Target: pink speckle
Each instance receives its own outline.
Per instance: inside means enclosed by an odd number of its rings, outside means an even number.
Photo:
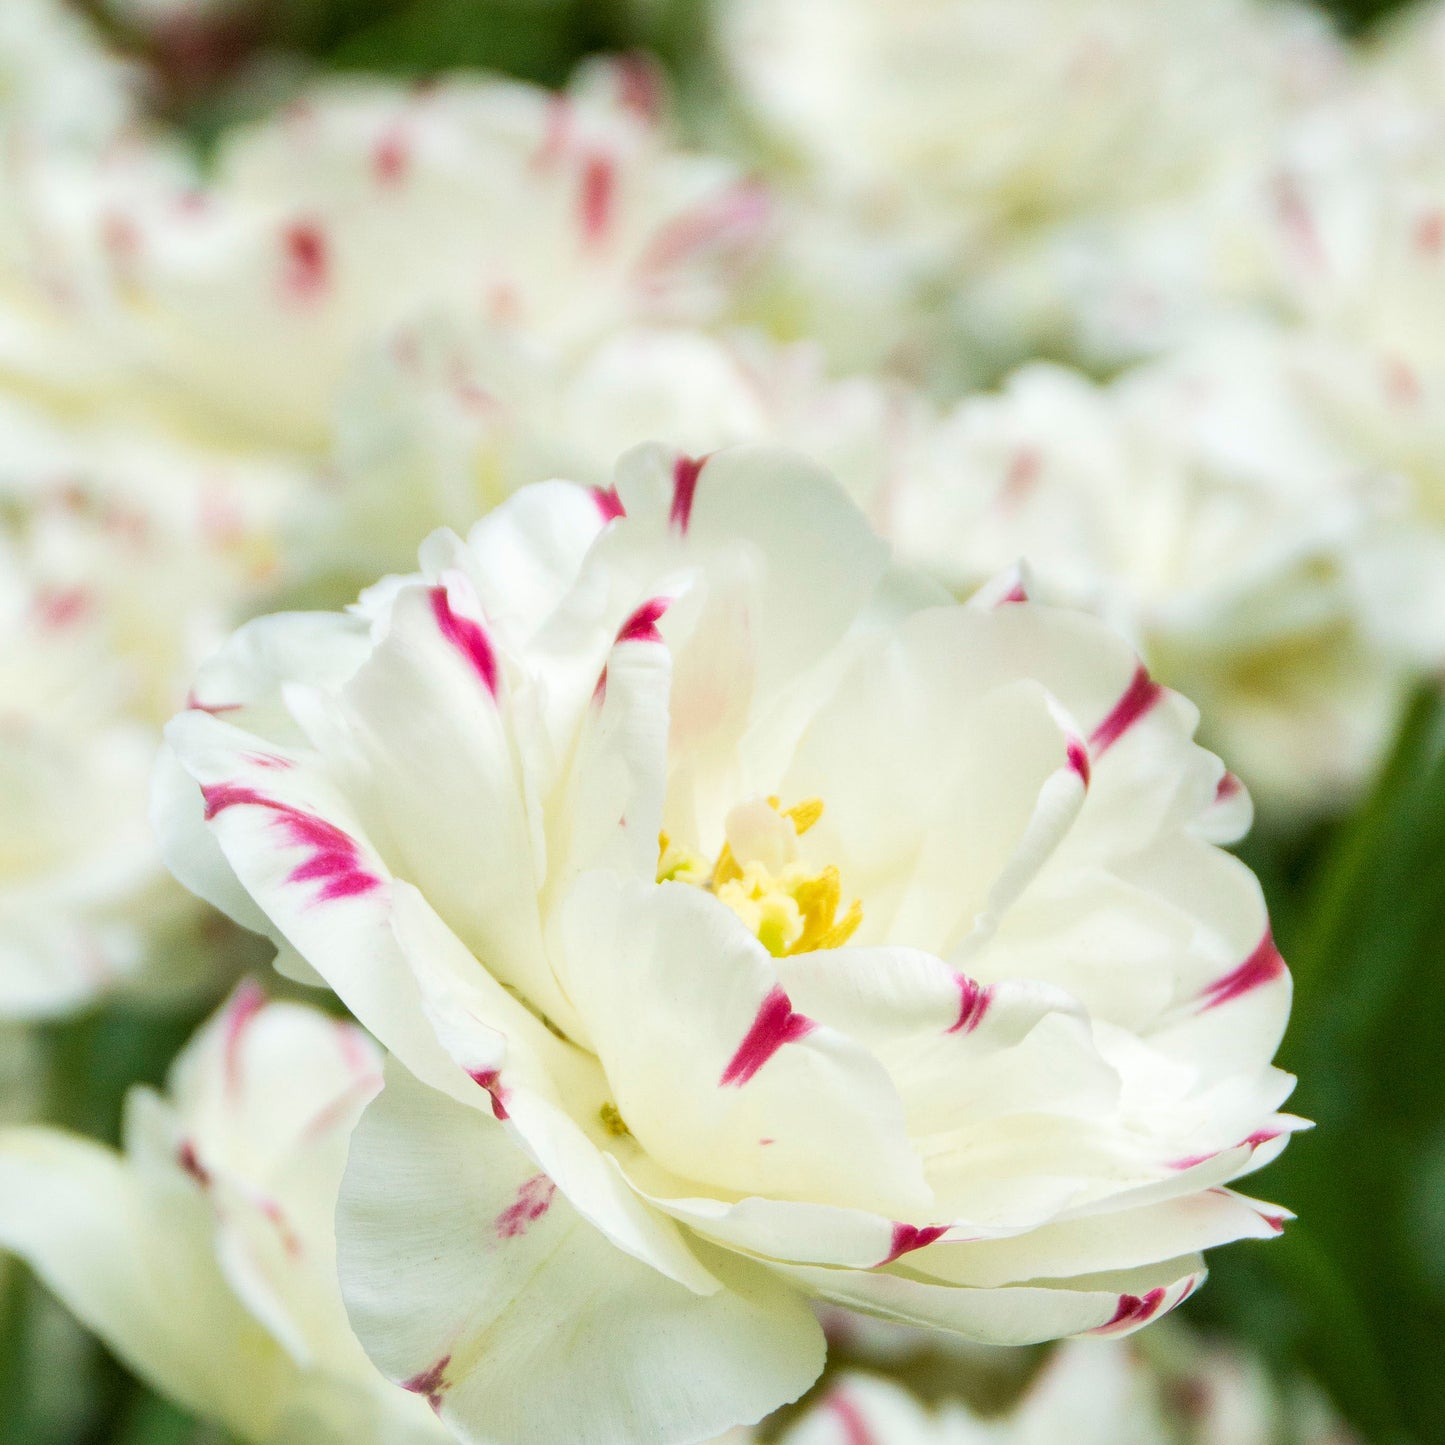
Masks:
[[[446,589],[442,586],[430,589],[430,597],[433,614],[441,633],[467,660],[493,697],[498,694],[498,672],[495,654],[486,633],[480,624],[453,611]]]
[[[683,533],[688,530],[699,477],[707,458],[693,458],[679,455],[674,466],[673,479],[673,496],[669,518],[670,523]]]
[[[326,820],[268,797],[251,788],[233,783],[202,786],[206,819],[211,820],[227,808],[246,805],[268,808],[277,814],[276,822],[292,845],[310,849],[310,856],[288,874],[287,882],[322,881],[322,886],[315,897],[319,903],[365,893],[380,886],[382,880],[362,867],[359,848],[354,839]]]
[[[1286,965],[1274,943],[1271,931],[1267,928],[1264,936],[1254,950],[1238,967],[1206,987],[1200,995],[1205,1011],[1233,1001],[1284,976],[1286,972]]]
[[[615,208],[617,173],[615,163],[610,157],[595,155],[587,157],[582,168],[578,201],[579,219],[584,241],[587,245],[595,247],[603,243],[611,227]]]
[[[633,52],[618,57],[614,64],[619,83],[619,97],[623,106],[646,123],[656,122],[662,110],[662,82],[657,65],[645,53]]]
[[[187,709],[204,712],[213,716],[241,709],[244,704],[238,703],[204,703],[200,701],[193,690],[188,693],[186,704]]]
[[[816,1027],[813,1021],[793,1011],[788,997],[780,985],[774,987],[764,999],[750,1028],[720,1077],[719,1087],[746,1085],[782,1046],[803,1039]]]
[[[1116,704],[1090,735],[1090,744],[1096,756],[1105,752],[1160,701],[1165,690],[1150,678],[1146,668],[1141,664],[1137,668],[1127,688]]]
[[[444,1377],[445,1371],[451,1360],[451,1355],[447,1354],[438,1360],[429,1369],[403,1381],[401,1387],[409,1392],[424,1396],[434,1412],[439,1414],[442,1397],[449,1384]]]
[[[329,247],[324,232],[313,223],[299,222],[288,227],[282,234],[282,247],[285,266],[284,275],[284,289],[295,299],[306,301],[316,298],[327,286],[330,266]]]
[[[500,1070],[493,1070],[470,1071],[469,1077],[490,1095],[493,1115],[498,1121],[506,1121],[509,1117],[506,1105],[507,1091],[501,1083]]]
[[[86,589],[77,586],[63,589],[40,591],[35,600],[35,611],[39,622],[44,628],[56,630],[70,626],[84,616],[91,606],[91,598]]]
[[[961,972],[954,976],[960,993],[960,1004],[957,1016],[946,1032],[951,1033],[973,1033],[982,1022],[991,1004],[992,993],[990,987],[981,985]]]
[[[1085,789],[1089,786],[1091,775],[1090,761],[1087,749],[1082,740],[1071,736],[1067,741],[1066,750],[1067,766],[1081,778]]]
[[[1028,593],[1020,580],[1014,584],[1006,594],[995,603],[995,607],[1011,604],[1025,603],[1029,601]]]
[[[540,1173],[525,1180],[518,1188],[514,1202],[497,1217],[494,1226],[499,1239],[513,1239],[523,1235],[549,1211],[555,1192],[555,1185],[546,1175]]]
[[[617,643],[630,642],[662,643],[663,638],[656,624],[670,605],[672,599],[663,597],[653,597],[637,608],[622,625],[616,636]]]
[[[856,1402],[840,1388],[825,1399],[824,1407],[836,1417],[843,1431],[845,1445],[878,1445],[877,1439]]]
[[[1157,1287],[1141,1297],[1125,1294],[1119,1295],[1117,1308],[1113,1317],[1103,1325],[1095,1328],[1089,1332],[1098,1335],[1121,1332],[1142,1324],[1153,1318],[1160,1310],[1167,1298],[1167,1290],[1163,1287]]]
[[[1216,804],[1227,802],[1241,793],[1242,789],[1242,784],[1239,778],[1231,772],[1225,772],[1221,778],[1216,790],[1215,800]]]
[[[593,498],[605,524],[626,515],[625,507],[615,487],[605,488],[595,487],[591,489]]]
[[[904,1255],[931,1245],[947,1233],[948,1226],[942,1225],[920,1227],[896,1221],[893,1225],[890,1252],[880,1263],[879,1267],[889,1264]]]
[[[226,1009],[223,1028],[223,1049],[224,1071],[227,1088],[234,1093],[240,1090],[242,1079],[241,1049],[245,1035],[255,1017],[266,1005],[265,993],[255,981],[247,979],[238,987]]]
[[[200,1160],[191,1139],[183,1139],[178,1146],[176,1158],[179,1165],[202,1189],[209,1189],[211,1182],[211,1176]]]
[[[1383,362],[1386,391],[1392,401],[1403,407],[1414,407],[1420,404],[1424,396],[1424,389],[1418,372],[1399,356],[1386,356]]]
[[[764,1147],[773,1145],[777,1141],[772,1137],[763,1137],[759,1139],[759,1145]]]
[[[246,760],[254,766],[275,771],[284,771],[292,769],[294,765],[289,759],[271,754],[251,753],[246,755]]]
[[[1430,256],[1438,256],[1445,247],[1445,213],[1432,209],[1421,216],[1416,223],[1415,238],[1417,248],[1423,253]]]
[[[372,166],[377,182],[384,187],[396,186],[405,180],[410,167],[411,153],[405,136],[399,130],[392,130],[381,137],[373,149]]]
[[[1039,451],[1031,446],[1020,447],[1014,456],[1005,475],[1000,495],[1000,501],[1007,509],[1019,506],[1034,489],[1042,472],[1043,459]]]

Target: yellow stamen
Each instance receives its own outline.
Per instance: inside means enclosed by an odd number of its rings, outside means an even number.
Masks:
[[[782,815],[792,821],[796,835],[800,837],[807,833],[817,822],[823,814],[824,806],[822,799],[814,797],[806,799],[791,807],[782,811]]]
[[[607,1132],[614,1137],[631,1137],[631,1132],[614,1103],[609,1101],[603,1103],[599,1111],[599,1116]]]

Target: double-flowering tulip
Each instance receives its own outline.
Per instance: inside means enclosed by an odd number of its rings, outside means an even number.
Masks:
[[[1269,1064],[1288,1012],[1289,984],[1252,874],[1215,845],[1247,822],[1248,803],[1221,762],[1192,743],[1195,709],[1151,680],[1128,645],[1096,619],[1031,604],[1011,577],[963,607],[901,571],[828,476],[792,454],[745,447],[695,459],[653,446],[628,455],[606,492],[554,481],[522,489],[461,538],[435,533],[415,574],[385,579],[347,614],[273,616],[245,626],[198,676],[194,708],[171,723],[155,808],[173,867],[194,889],[279,943],[283,969],[328,984],[394,1056],[354,1137],[337,1219],[341,1282],[353,1326],[373,1359],[468,1441],[697,1441],[756,1418],[807,1389],[824,1364],[816,1298],[997,1343],[1128,1331],[1167,1312],[1201,1282],[1203,1247],[1280,1230],[1282,1217],[1225,1186],[1278,1151],[1295,1121],[1277,1113],[1291,1082]]]

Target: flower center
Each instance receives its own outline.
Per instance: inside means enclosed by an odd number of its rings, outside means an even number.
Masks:
[[[818,869],[801,858],[797,842],[822,816],[823,802],[811,798],[784,810],[776,796],[734,807],[725,823],[726,840],[714,860],[678,845],[664,832],[659,837],[658,881],[684,882],[708,890],[735,913],[774,956],[780,957],[840,946],[848,941],[863,920],[862,905],[856,898],[839,917],[842,898],[839,870],[831,865]]]

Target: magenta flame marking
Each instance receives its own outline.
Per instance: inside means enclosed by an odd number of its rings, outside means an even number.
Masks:
[[[955,981],[960,993],[960,1006],[955,1020],[945,1032],[949,1033],[971,1033],[977,1029],[986,1015],[992,1000],[991,986],[984,986],[963,974],[955,974]]]
[[[1009,591],[995,603],[995,607],[1011,604],[1025,603],[1030,600],[1022,581],[1015,583]]]
[[[1281,1130],[1261,1130],[1253,1133],[1243,1141],[1244,1145],[1254,1148],[1259,1147],[1280,1137]]]
[[[498,673],[495,655],[489,639],[480,624],[453,611],[445,587],[435,587],[430,590],[431,605],[436,622],[443,635],[468,661],[494,698],[498,690]]]
[[[772,206],[767,189],[755,183],[742,183],[714,201],[682,214],[659,231],[639,262],[638,270],[646,286],[656,286],[660,275],[711,244],[747,241],[758,232],[771,214]]]
[[[1263,937],[1252,953],[1235,969],[1205,988],[1200,996],[1204,1011],[1226,1004],[1282,977],[1286,972],[1286,965],[1274,943],[1271,931],[1267,928]]]
[[[1242,790],[1241,780],[1231,772],[1225,772],[1221,778],[1216,790],[1215,803],[1217,804],[1225,802],[1237,796]]]
[[[1118,1332],[1141,1325],[1154,1317],[1165,1303],[1168,1291],[1163,1287],[1157,1287],[1142,1297],[1125,1294],[1119,1296],[1117,1309],[1113,1317],[1103,1325],[1095,1328],[1089,1333],[1102,1334]]]
[[[491,1096],[491,1104],[494,1117],[501,1122],[510,1118],[506,1106],[508,1092],[501,1083],[499,1070],[470,1071],[469,1076]]]
[[[679,455],[674,467],[674,489],[669,522],[684,534],[688,529],[700,472],[706,461],[706,457],[696,459]]]
[[[591,701],[599,707],[605,703],[607,691],[608,677],[608,670],[605,664],[598,677]]]
[[[211,1176],[200,1160],[193,1143],[190,1139],[182,1139],[177,1150],[177,1161],[181,1168],[203,1189],[209,1189],[211,1182]]]
[[[451,1354],[446,1354],[428,1369],[402,1382],[401,1388],[408,1391],[425,1397],[433,1412],[439,1415],[442,1398],[449,1384],[444,1377],[445,1371],[451,1360]]]
[[[372,157],[373,170],[378,183],[388,187],[400,184],[405,178],[410,167],[410,151],[405,136],[398,131],[392,131],[380,138],[375,146]]]
[[[1220,1150],[1207,1153],[1185,1157],[1171,1162],[1168,1167],[1177,1171],[1183,1171],[1191,1169],[1218,1157]]]
[[[906,1254],[927,1247],[947,1233],[948,1226],[943,1225],[920,1227],[895,1221],[892,1230],[892,1240],[889,1254],[880,1263],[879,1267],[886,1266]]]
[[[518,1188],[515,1201],[496,1218],[494,1226],[499,1239],[511,1239],[524,1235],[533,1223],[541,1219],[549,1210],[555,1193],[555,1184],[544,1174],[539,1173],[525,1180]]]
[[[624,505],[615,487],[609,488],[593,487],[590,492],[605,524],[626,515]]]
[[[303,1252],[301,1242],[286,1217],[279,1203],[272,1199],[263,1198],[258,1201],[262,1213],[276,1230],[286,1254],[294,1258],[299,1258]]]
[[[1113,708],[1092,733],[1089,742],[1096,756],[1102,754],[1159,702],[1165,690],[1150,678],[1146,668],[1141,664],[1136,670],[1127,688]]]
[[[1086,746],[1081,739],[1070,737],[1067,742],[1066,750],[1067,764],[1080,778],[1086,790],[1091,782],[1090,760]]]
[[[287,882],[322,880],[323,884],[316,896],[319,903],[362,894],[380,886],[381,880],[362,866],[359,848],[355,841],[334,825],[321,818],[270,798],[249,787],[232,784],[202,786],[206,819],[210,820],[229,807],[240,805],[261,806],[277,813],[276,822],[292,845],[311,849],[311,855],[288,875]]]
[[[224,1071],[227,1086],[233,1093],[239,1090],[241,1083],[241,1048],[246,1031],[258,1013],[265,1007],[267,1000],[264,992],[254,980],[247,979],[237,988],[226,1011],[223,1030],[223,1049]]]
[[[836,1416],[843,1430],[846,1445],[878,1445],[877,1439],[856,1402],[841,1390],[837,1390],[825,1400],[825,1407]]]
[[[616,636],[616,643],[633,641],[642,642],[660,643],[664,640],[655,623],[666,613],[672,599],[664,597],[655,597],[645,602],[634,611],[623,624]]]
[[[805,1038],[816,1026],[813,1021],[793,1011],[788,997],[780,985],[774,987],[761,1003],[754,1021],[737,1050],[721,1075],[719,1087],[746,1085],[782,1046]]]
[[[324,232],[313,223],[296,223],[283,231],[282,244],[285,261],[284,285],[287,291],[298,300],[312,300],[327,286],[330,264],[329,249]]]
[[[619,82],[619,97],[621,104],[645,122],[652,123],[658,119],[662,108],[662,82],[657,66],[645,53],[631,52],[618,57],[614,63]]]
[[[241,709],[244,705],[240,703],[202,703],[196,696],[194,689],[188,694],[186,705],[188,710],[201,711],[213,716]]]
[[[42,590],[37,597],[35,606],[38,619],[42,626],[52,629],[61,629],[79,620],[91,606],[91,597],[87,590],[80,586],[57,590]]]
[[[617,175],[615,162],[607,156],[590,156],[585,161],[582,172],[578,202],[581,228],[585,243],[590,246],[598,246],[604,241],[611,227],[615,206]]]

